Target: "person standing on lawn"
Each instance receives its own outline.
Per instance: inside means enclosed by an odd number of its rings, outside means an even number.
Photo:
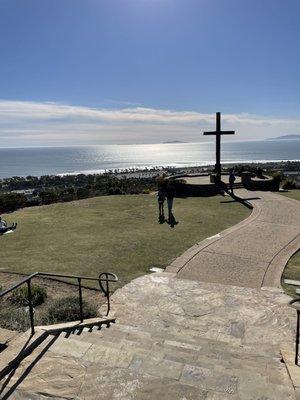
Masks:
[[[172,213],[174,197],[175,197],[175,187],[173,182],[169,180],[166,189],[166,193],[168,209],[168,217],[169,223],[174,218]]]
[[[164,222],[165,219],[164,214],[164,208],[165,196],[165,192],[163,188],[159,188],[157,196],[158,196],[159,214],[159,222]]]
[[[161,223],[165,222],[164,211],[164,204],[166,196],[166,188],[167,182],[164,176],[160,176],[156,179],[157,181],[158,189],[157,198],[158,196],[159,215],[159,222]]]
[[[229,187],[230,185],[231,194],[233,194],[233,186],[236,178],[235,177],[234,169],[232,168],[231,167],[229,174]]]

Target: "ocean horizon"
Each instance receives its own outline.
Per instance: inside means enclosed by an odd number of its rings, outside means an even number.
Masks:
[[[89,145],[77,146],[0,148],[0,178],[6,178],[14,176],[32,176],[68,174],[77,174],[81,173],[88,174],[102,173],[109,170],[141,169],[157,167],[186,167],[210,165],[215,163],[215,142],[199,142],[197,143],[169,143],[155,144]],[[291,161],[300,160],[300,140],[254,140],[252,141],[223,141],[222,146],[222,152],[221,157],[222,163],[278,162],[290,160]]]

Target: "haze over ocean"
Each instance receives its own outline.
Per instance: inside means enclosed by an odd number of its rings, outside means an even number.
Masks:
[[[139,145],[110,145],[88,146],[20,148],[0,148],[0,178],[31,175],[38,176],[49,174],[80,173],[97,173],[112,169],[139,168],[159,166],[168,166],[181,167],[214,164],[215,150],[215,142],[202,143],[147,144]],[[300,140],[277,140],[267,141],[222,142],[222,163],[254,162],[296,160],[300,160]]]

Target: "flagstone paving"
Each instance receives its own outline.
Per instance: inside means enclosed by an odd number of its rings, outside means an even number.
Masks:
[[[12,376],[3,380],[1,385],[5,385],[2,398],[23,399],[166,399],[174,400],[195,399],[220,400],[281,400],[295,399],[295,393],[284,363],[281,362],[280,347],[281,343],[292,345],[295,322],[294,311],[287,306],[288,297],[277,289],[261,290],[198,282],[178,279],[174,274],[158,273],[136,279],[115,293],[112,306],[116,313],[117,322],[108,329],[86,331],[66,337],[62,334],[58,337],[50,335],[45,342],[20,364]]]

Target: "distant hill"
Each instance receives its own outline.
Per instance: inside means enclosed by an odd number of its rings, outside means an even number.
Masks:
[[[300,134],[288,134],[290,135],[285,135],[273,138],[269,138],[265,140],[300,140]]]
[[[174,140],[172,141],[167,141],[163,142],[163,144],[167,144],[180,143],[186,143],[186,142],[178,140]]]

